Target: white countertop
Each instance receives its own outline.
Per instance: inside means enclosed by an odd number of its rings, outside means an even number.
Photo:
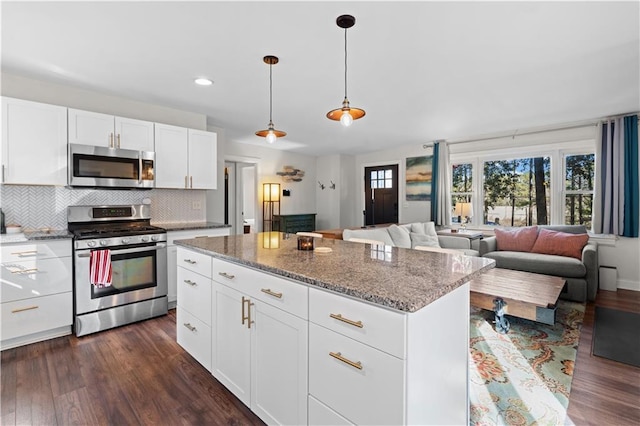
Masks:
[[[18,233],[14,234],[0,234],[0,244],[19,243],[28,241],[29,240],[25,237],[24,233]]]

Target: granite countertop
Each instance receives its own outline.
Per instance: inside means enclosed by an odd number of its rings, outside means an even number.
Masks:
[[[162,228],[169,232],[172,231],[193,230],[204,229],[227,228],[231,228],[231,225],[224,224],[215,222],[179,222],[161,223],[157,223],[153,222],[152,225]]]
[[[10,234],[4,234],[0,235],[0,244],[5,244],[18,243],[37,240],[73,239],[73,235],[66,230],[50,230],[46,231],[40,230],[27,230],[22,233]]]
[[[494,267],[496,262],[486,258],[422,251],[386,246],[377,246],[331,239],[315,239],[315,247],[330,247],[331,253],[297,250],[297,237],[276,232],[278,248],[263,248],[263,242],[274,245],[275,241],[267,239],[270,233],[247,234],[222,237],[211,237],[176,241],[176,244],[219,258],[337,292],[400,311],[415,312],[467,282]]]

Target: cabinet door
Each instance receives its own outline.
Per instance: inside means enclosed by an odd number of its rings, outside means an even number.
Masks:
[[[128,149],[142,151],[154,151],[154,126],[152,122],[120,117],[115,117],[115,140],[116,148]]]
[[[246,405],[250,407],[250,330],[247,321],[242,325],[242,318],[243,306],[241,293],[218,283],[214,283],[213,287],[212,348],[212,374],[228,389]]]
[[[268,424],[283,424],[298,425],[307,423],[307,397],[308,393],[307,378],[308,356],[307,348],[308,336],[308,323],[304,320],[264,303],[257,301],[252,309],[252,318],[255,322],[251,326],[251,410]]]
[[[99,146],[112,148],[115,147],[114,116],[110,115],[80,110],[68,109],[68,129],[69,131],[68,142],[74,144],[79,144]]]
[[[189,129],[189,136],[188,143],[189,147],[188,152],[189,188],[196,189],[217,189],[217,133]]]
[[[67,145],[66,141],[67,125],[67,108],[10,98],[2,98],[2,183],[45,185],[67,185]]]
[[[155,123],[155,150],[156,154],[155,171],[155,182],[156,188],[169,188],[182,189],[187,188],[188,180],[188,130],[185,128]]]

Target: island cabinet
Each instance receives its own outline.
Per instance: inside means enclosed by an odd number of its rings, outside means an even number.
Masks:
[[[212,374],[257,415],[268,424],[307,424],[307,343],[308,337],[307,288],[287,280],[217,259],[213,259],[213,307]]]

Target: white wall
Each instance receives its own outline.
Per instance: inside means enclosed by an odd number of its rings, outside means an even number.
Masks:
[[[317,180],[325,186],[324,190],[316,183],[316,203],[317,207],[316,228],[321,230],[327,229],[340,228],[341,187],[350,186],[352,182],[346,182],[342,180],[340,170],[341,166],[340,155],[317,157]],[[331,184],[332,180],[335,184],[335,189],[331,189]]]

